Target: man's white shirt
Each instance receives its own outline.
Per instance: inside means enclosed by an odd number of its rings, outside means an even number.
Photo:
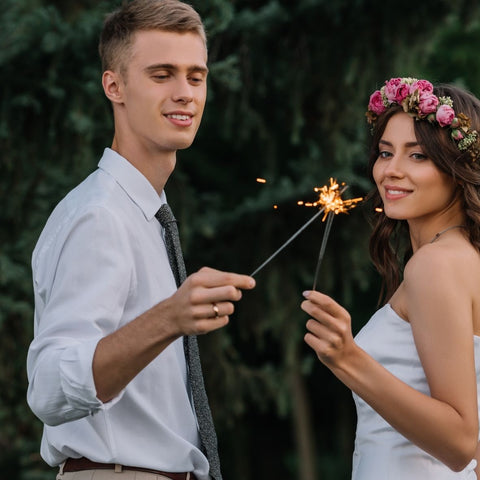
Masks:
[[[27,364],[29,383],[27,398],[32,410],[45,424],[41,448],[42,457],[50,465],[58,465],[69,457],[86,457],[93,461],[149,468],[165,471],[193,471],[200,480],[208,480],[208,461],[200,450],[196,419],[189,398],[182,338],[176,340],[131,381],[117,397],[104,404],[97,398],[92,373],[93,356],[99,340],[126,324],[175,292],[176,286],[162,238],[162,229],[154,215],[166,200],[164,192],[159,196],[147,179],[129,162],[111,149],[106,149],[97,169],[61,201],[52,213],[37,243],[32,260],[35,302],[35,335],[29,350]]]

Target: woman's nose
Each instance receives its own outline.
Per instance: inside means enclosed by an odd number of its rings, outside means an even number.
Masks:
[[[393,155],[386,163],[385,161],[384,175],[388,177],[402,177],[404,174],[404,165],[402,159],[400,155]]]

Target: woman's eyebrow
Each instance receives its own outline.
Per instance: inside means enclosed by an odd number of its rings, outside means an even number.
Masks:
[[[410,147],[415,147],[421,145],[416,141],[412,142],[406,142],[404,145],[409,148]],[[381,144],[389,146],[393,146],[394,145],[390,142],[386,140],[381,139],[379,142],[379,144]]]

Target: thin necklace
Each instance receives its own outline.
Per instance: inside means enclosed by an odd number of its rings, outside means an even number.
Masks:
[[[442,234],[452,229],[457,228],[466,228],[466,226],[464,225],[453,225],[435,234],[435,235],[430,242],[431,243],[435,242]]]

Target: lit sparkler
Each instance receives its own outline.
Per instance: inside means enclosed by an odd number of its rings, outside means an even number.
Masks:
[[[341,213],[346,213],[364,199],[360,197],[355,199],[343,200],[341,197],[342,193],[348,188],[343,182],[341,190],[339,184],[332,178],[330,178],[330,187],[324,186],[320,188],[316,186],[315,191],[319,192],[319,199],[315,202],[306,206],[312,206],[325,205],[323,221],[326,219],[326,224],[317,262],[312,290],[316,290],[317,282],[321,264],[322,263],[328,239],[331,229],[333,221],[335,215]]]
[[[334,215],[340,213],[345,213],[363,199],[359,198],[344,201],[341,197],[342,193],[348,188],[343,182],[341,186],[332,178],[330,180],[330,186],[316,187],[314,191],[319,192],[319,199],[312,203],[297,202],[306,206],[321,206],[320,210],[298,230],[278,249],[259,266],[251,275],[252,277],[256,274],[274,258],[302,232],[319,216],[324,213],[323,222],[327,217],[327,223],[322,242],[317,269],[316,278],[322,260]]]

